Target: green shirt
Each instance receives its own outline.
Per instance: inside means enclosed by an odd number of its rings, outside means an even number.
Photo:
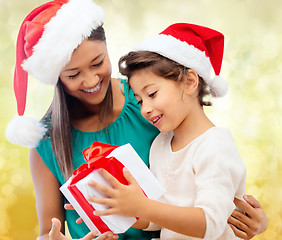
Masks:
[[[73,163],[74,169],[77,169],[80,165],[85,163],[82,153],[83,150],[89,147],[95,141],[119,146],[130,143],[148,167],[149,161],[149,152],[151,144],[153,140],[160,131],[143,118],[140,112],[140,108],[131,90],[127,86],[124,80],[120,80],[124,86],[125,104],[118,118],[105,129],[95,132],[83,132],[73,128],[72,138],[73,156]],[[44,162],[60,183],[61,185],[65,183],[65,180],[61,172],[52,150],[50,138],[45,139],[40,142],[36,149]],[[76,211],[68,210],[65,211],[65,215],[69,231],[73,239],[74,238],[82,238],[90,231],[84,223],[78,225],[75,221],[79,217]],[[154,232],[144,232],[146,231],[131,228],[125,233],[119,235],[120,239],[133,240],[150,239],[156,236]]]

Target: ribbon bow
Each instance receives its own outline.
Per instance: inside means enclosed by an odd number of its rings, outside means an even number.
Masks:
[[[84,211],[94,224],[101,233],[107,232],[108,231],[112,231],[108,227],[102,220],[100,217],[94,215],[93,213],[95,209],[93,207],[86,199],[76,186],[75,184],[93,171],[102,168],[106,170],[116,178],[120,182],[123,184],[128,185],[128,183],[123,174],[124,165],[114,157],[106,158],[112,151],[119,146],[115,146],[98,142],[94,142],[90,147],[86,149],[82,152],[87,163],[82,165],[72,173],[71,181],[68,187],[69,190],[73,196],[80,205]]]

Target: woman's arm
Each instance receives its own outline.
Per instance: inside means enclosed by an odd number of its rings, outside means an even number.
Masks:
[[[61,223],[58,219],[54,218],[52,220],[52,228],[50,232],[49,233],[49,240],[70,240],[64,236],[60,231],[61,227]],[[113,232],[107,232],[103,234],[96,238],[94,239],[97,240],[110,240],[117,239],[118,237],[117,235],[112,233]],[[96,236],[98,232],[96,231],[92,231],[89,233],[84,237],[79,240],[93,240],[93,236],[94,238]]]
[[[59,221],[64,223],[65,219],[64,214],[63,203],[63,199],[62,195],[59,190],[60,185],[56,178],[45,164],[36,150],[37,149],[32,148],[29,152],[29,156],[30,168],[34,187],[35,191],[36,203],[36,208],[39,224],[39,236],[38,240],[49,239],[49,232],[52,227],[52,218],[56,217]],[[64,225],[61,230],[64,234]]]
[[[144,194],[136,181],[128,171],[124,169],[124,175],[129,184],[130,185],[123,185],[109,173],[106,170],[100,169],[100,174],[114,187],[112,188],[97,183],[93,181],[89,181],[89,185],[108,196],[110,198],[97,198],[89,195],[88,200],[99,204],[108,205],[110,208],[104,211],[95,211],[95,214],[100,216],[105,215],[110,215],[114,214],[132,217],[139,217],[142,219],[153,222],[163,227],[179,233],[194,237],[203,238],[205,234],[206,226],[206,221],[204,212],[201,208],[187,207],[180,207],[166,204],[156,201],[147,198]]]
[[[60,224],[65,222],[63,203],[63,197],[59,190],[60,184],[52,173],[45,164],[39,155],[36,149],[30,149],[29,153],[29,157],[31,173],[35,191],[36,201],[36,207],[39,223],[39,236],[36,240],[69,240],[64,234],[64,225]],[[110,240],[118,238],[118,235],[108,232],[99,236],[96,240]],[[97,235],[97,231],[92,231],[80,240],[91,240]]]
[[[268,225],[268,220],[266,215],[263,209],[260,204],[253,196],[249,195],[245,195],[244,198],[246,202],[235,198],[234,203],[243,210],[247,214],[244,214],[236,210],[234,210],[232,214],[228,220],[228,222],[235,234],[237,236],[244,239],[250,239],[266,230]]]

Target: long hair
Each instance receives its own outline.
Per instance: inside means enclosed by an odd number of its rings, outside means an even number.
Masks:
[[[61,171],[66,180],[71,176],[73,171],[72,154],[72,111],[71,111],[75,101],[77,102],[78,100],[67,93],[65,91],[62,83],[59,79],[55,88],[53,100],[51,105],[48,111],[45,116],[51,118],[51,124],[50,136],[52,148],[54,154]],[[113,108],[113,100],[111,83],[110,81],[105,98],[102,103],[102,107],[99,119],[102,125],[106,126],[110,123],[109,120],[110,116],[112,116]],[[97,40],[102,41],[106,41],[105,33],[103,27],[101,26],[93,30],[88,40],[96,41]]]
[[[120,58],[119,63],[119,70],[121,74],[127,77],[130,83],[130,78],[134,72],[144,69],[149,69],[158,76],[168,79],[176,81],[182,81],[184,77],[188,72],[188,68],[176,62],[157,53],[152,52],[148,51],[133,51]],[[210,93],[204,80],[199,76],[198,93],[198,99],[201,106],[210,106],[211,102],[204,100],[204,97]]]

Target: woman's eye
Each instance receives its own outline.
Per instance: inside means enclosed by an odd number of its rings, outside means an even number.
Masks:
[[[104,61],[104,58],[102,61],[96,64],[93,64],[92,67],[96,67],[102,65]]]
[[[72,79],[76,78],[79,74],[81,72],[76,73],[78,74],[68,76],[68,78]]]
[[[154,97],[156,95],[157,91],[154,92],[150,94],[149,93],[149,97]]]

